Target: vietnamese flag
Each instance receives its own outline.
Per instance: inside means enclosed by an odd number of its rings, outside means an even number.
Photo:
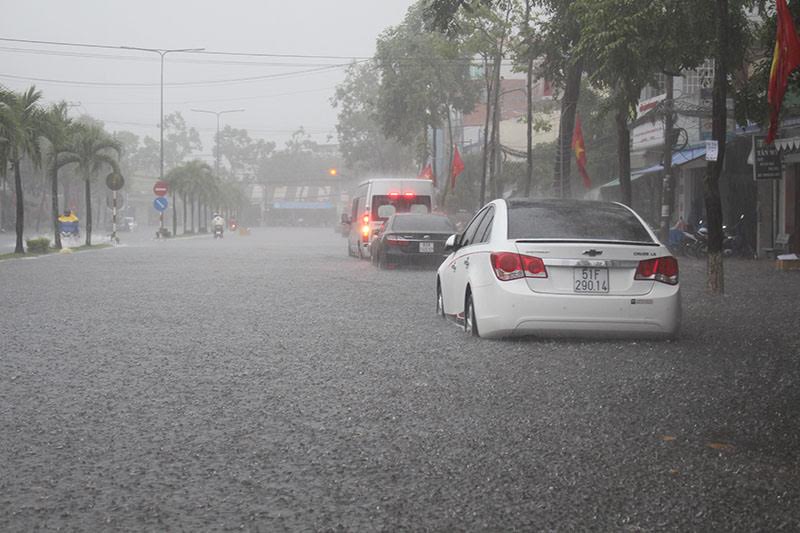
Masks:
[[[456,184],[456,180],[457,176],[461,174],[465,168],[465,166],[457,147],[454,147],[453,161],[451,167],[451,190],[454,190]]]
[[[587,190],[591,188],[591,180],[587,172],[586,167],[587,160],[586,155],[585,144],[580,119],[578,115],[576,115],[576,120],[572,138],[572,149],[575,154],[578,169],[582,177],[584,186]]]
[[[785,0],[776,0],[777,19],[776,40],[771,68],[768,88],[767,99],[770,110],[770,124],[766,141],[768,144],[772,143],[776,135],[779,121],[779,115],[789,76],[800,64],[800,40],[797,35],[792,17]]]

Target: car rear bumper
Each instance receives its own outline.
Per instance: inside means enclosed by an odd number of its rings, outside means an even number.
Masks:
[[[384,254],[387,262],[394,264],[415,264],[422,265],[439,266],[447,256],[441,253],[431,253],[409,252],[388,248],[384,248]]]
[[[495,337],[529,335],[624,336],[657,337],[674,336],[680,326],[681,300],[679,287],[656,282],[649,294],[638,296],[617,296],[570,294],[557,295],[531,292],[524,279],[472,288],[480,334],[484,337]]]

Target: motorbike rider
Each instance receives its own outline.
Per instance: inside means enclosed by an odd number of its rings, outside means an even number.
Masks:
[[[218,227],[221,231],[224,229],[225,221],[223,217],[219,214],[218,213],[214,213],[212,217],[212,228],[216,231]]]

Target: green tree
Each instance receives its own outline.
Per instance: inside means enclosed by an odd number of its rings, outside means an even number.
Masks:
[[[26,92],[18,93],[0,88],[0,135],[4,140],[0,146],[0,160],[4,174],[9,162],[13,168],[16,200],[16,236],[15,253],[24,253],[23,241],[24,223],[24,199],[21,167],[23,159],[27,158],[37,167],[41,161],[41,151],[39,141],[42,129],[42,111],[39,105],[41,93],[31,86]]]
[[[228,163],[230,176],[235,179],[249,181],[253,178],[262,164],[275,151],[275,143],[267,142],[262,139],[253,140],[246,130],[233,128],[227,125],[219,134],[218,149],[215,145],[215,157],[217,148]]]
[[[79,124],[76,128],[69,147],[69,153],[65,158],[68,162],[77,164],[77,171],[84,181],[86,210],[85,217],[86,239],[85,244],[91,247],[92,225],[91,182],[104,169],[110,169],[115,172],[121,172],[117,160],[121,150],[121,143],[113,138],[100,127],[96,125],[89,125]]]
[[[478,89],[470,82],[469,71],[470,60],[465,60],[459,43],[438,32],[426,30],[424,15],[424,2],[420,1],[410,7],[402,24],[386,29],[378,39],[375,60],[380,76],[376,116],[384,134],[407,146],[418,146],[418,159],[424,162],[428,155],[426,135],[429,128],[438,128],[447,124],[453,110],[467,112],[473,108]]]
[[[202,145],[199,134],[195,128],[188,127],[185,120],[179,112],[174,112],[164,117],[164,164],[166,172],[180,164],[194,152],[202,150]],[[135,152],[131,157],[131,165],[140,172],[157,177],[160,173],[160,153],[161,147],[159,139],[145,136]]]
[[[45,140],[46,147],[44,151],[46,172],[51,186],[51,215],[54,233],[54,241],[56,249],[62,249],[62,244],[58,221],[59,214],[58,195],[58,174],[60,169],[72,162],[70,147],[70,138],[73,133],[72,123],[67,114],[68,108],[66,102],[62,101],[47,108],[44,114],[42,136]]]
[[[347,68],[344,81],[336,87],[336,91],[331,100],[332,106],[338,109],[337,130],[340,150],[348,167],[358,172],[375,171],[386,174],[398,174],[413,170],[413,151],[409,145],[404,145],[395,139],[388,138],[381,129],[377,115],[377,106],[380,81],[379,73],[374,64],[369,63],[353,63]]]

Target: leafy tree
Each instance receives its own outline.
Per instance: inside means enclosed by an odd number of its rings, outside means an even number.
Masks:
[[[187,234],[187,206],[191,205],[191,227],[190,232],[194,233],[195,207],[195,200],[201,189],[205,187],[215,179],[211,167],[202,161],[195,159],[182,164],[170,170],[165,177],[170,184],[170,189],[173,195],[173,234],[175,234],[177,222],[175,197],[180,196],[182,200],[183,210],[183,232]]]
[[[67,114],[68,108],[66,102],[61,102],[47,107],[43,117],[42,137],[45,141],[46,147],[44,151],[46,172],[49,178],[51,186],[51,215],[54,233],[54,241],[56,249],[61,249],[62,245],[58,222],[59,213],[58,196],[58,174],[60,169],[71,162],[70,151],[70,138],[74,131],[72,123]]]
[[[452,110],[467,112],[472,109],[476,95],[476,88],[469,78],[469,61],[464,61],[463,52],[457,42],[448,39],[443,34],[427,30],[424,24],[423,2],[418,2],[409,9],[402,24],[387,29],[378,39],[375,59],[381,82],[379,87],[377,105],[377,119],[385,135],[407,146],[419,145],[418,156],[421,161],[425,161],[428,155],[426,138],[428,129],[440,127],[448,121]]]
[[[374,171],[389,174],[406,172],[412,170],[413,152],[408,146],[386,136],[381,129],[377,116],[380,79],[379,73],[373,63],[353,63],[347,68],[344,81],[336,87],[336,91],[331,100],[332,105],[339,110],[337,128],[340,150],[348,167],[360,171]]]
[[[14,175],[16,202],[16,236],[15,253],[24,253],[23,241],[24,223],[24,199],[21,170],[21,165],[24,158],[28,158],[37,167],[41,161],[41,151],[39,141],[42,128],[42,113],[39,103],[42,94],[32,85],[26,92],[18,93],[0,88],[0,135],[4,140],[0,146],[0,160],[4,174],[9,162],[14,170]]]
[[[164,159],[165,173],[181,163],[194,152],[202,150],[202,145],[199,134],[195,128],[187,126],[186,122],[179,112],[175,112],[164,117]],[[130,164],[140,172],[154,176],[160,176],[160,153],[161,147],[159,139],[145,136],[140,147],[137,142],[137,150],[132,153]]]
[[[109,168],[115,172],[121,172],[117,161],[121,148],[120,142],[113,138],[101,128],[95,125],[89,125],[79,124],[76,129],[71,141],[68,154],[65,158],[68,162],[77,164],[77,171],[84,181],[85,187],[85,196],[86,212],[85,216],[86,238],[86,245],[91,246],[92,225],[91,182],[105,168]]]
[[[228,163],[231,176],[237,179],[251,179],[257,173],[258,169],[274,150],[276,145],[272,142],[267,142],[262,139],[253,140],[245,129],[237,129],[227,126],[219,133],[219,147],[220,155],[225,157]],[[215,145],[215,156],[217,148]]]

